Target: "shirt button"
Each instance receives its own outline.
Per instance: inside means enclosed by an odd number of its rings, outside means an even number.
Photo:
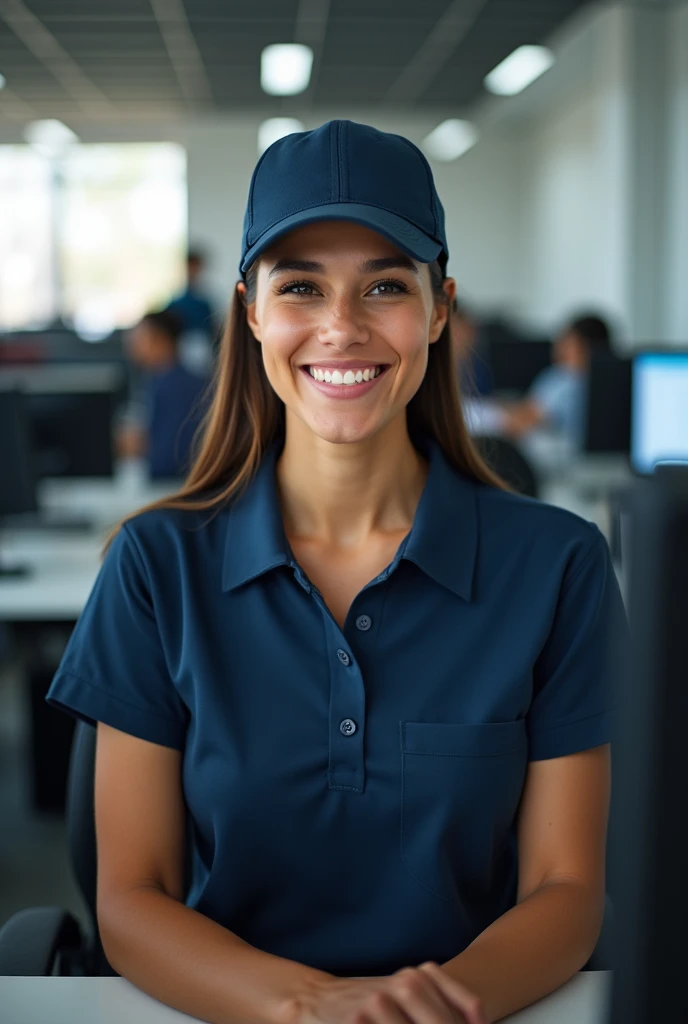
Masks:
[[[337,650],[337,655],[340,661],[344,666],[349,666],[351,659],[347,652],[342,649]]]
[[[344,719],[340,724],[340,732],[345,736],[351,736],[357,731],[357,726],[355,722],[351,719]]]
[[[368,631],[372,625],[372,621],[370,617],[366,615],[360,615],[356,620],[356,626],[359,630],[364,631]]]

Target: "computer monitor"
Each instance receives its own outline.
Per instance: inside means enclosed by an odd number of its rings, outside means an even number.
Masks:
[[[539,373],[552,364],[552,343],[548,340],[535,340],[515,338],[494,337],[488,339],[486,346],[486,360],[491,372],[493,391],[511,393],[521,395],[527,392]]]
[[[33,455],[31,447],[28,414],[25,397],[22,393],[14,390],[0,390],[0,528],[4,518],[30,512],[35,512],[37,508],[36,488],[33,467]],[[9,565],[2,557],[2,550],[0,546],[0,577],[22,575],[26,571],[23,567]]]
[[[584,424],[583,451],[588,454],[629,454],[631,426],[631,397],[632,363],[630,359],[616,357],[612,352],[604,352],[591,356],[587,384],[587,397]]]
[[[8,369],[0,372],[0,386],[11,386],[23,390],[26,396],[32,443],[35,454],[35,472],[38,477],[112,477],[114,470],[114,418],[121,400],[123,371],[119,366],[72,364],[51,364],[46,366]]]
[[[635,481],[630,500],[629,616],[633,643],[628,672],[617,698],[617,736],[613,745],[614,777],[610,845],[609,890],[614,908],[615,972],[610,1024],[645,1024],[657,1021],[688,1021],[688,988],[685,964],[685,938],[688,915],[687,855],[688,843],[688,756],[685,749],[688,705],[688,466],[660,466],[650,479]]]
[[[36,472],[39,477],[111,477],[114,471],[113,424],[116,408],[115,397],[111,391],[32,394],[27,396],[33,444],[36,452]]]
[[[633,361],[631,438],[631,460],[633,468],[640,474],[650,474],[658,462],[667,461],[688,462],[688,351],[640,352]]]

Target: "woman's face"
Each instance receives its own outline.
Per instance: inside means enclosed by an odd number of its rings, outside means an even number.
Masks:
[[[271,386],[286,405],[287,416],[296,416],[317,436],[334,444],[365,441],[402,414],[425,377],[429,344],[438,340],[447,317],[448,306],[433,295],[428,266],[414,261],[373,230],[346,222],[323,222],[299,228],[283,238],[259,260],[255,302],[248,307],[249,326],[262,347],[264,365]],[[454,283],[447,281],[447,297],[453,296]]]

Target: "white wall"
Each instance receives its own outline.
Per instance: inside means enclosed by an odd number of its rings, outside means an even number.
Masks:
[[[487,112],[491,130],[511,134],[519,169],[518,179],[516,245],[519,257],[514,272],[519,300],[515,310],[525,325],[536,330],[549,330],[580,307],[596,307],[612,317],[622,332],[627,328],[628,308],[626,265],[628,184],[626,96],[624,86],[624,35],[619,10],[602,8],[573,23],[554,44],[558,63],[525,93]]]
[[[666,303],[667,311],[666,340],[688,347],[688,5],[683,5],[673,12],[671,31],[670,72],[673,85],[669,110],[669,179],[666,197],[666,218],[668,238],[667,282]]]

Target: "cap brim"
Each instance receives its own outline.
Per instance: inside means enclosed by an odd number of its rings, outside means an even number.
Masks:
[[[442,244],[419,230],[404,218],[376,207],[353,203],[335,203],[315,207],[301,211],[281,221],[266,231],[247,252],[241,264],[241,274],[245,273],[254,261],[279,238],[302,225],[329,220],[339,220],[357,223],[369,228],[385,237],[414,259],[423,263],[430,263],[437,259],[443,250]]]

